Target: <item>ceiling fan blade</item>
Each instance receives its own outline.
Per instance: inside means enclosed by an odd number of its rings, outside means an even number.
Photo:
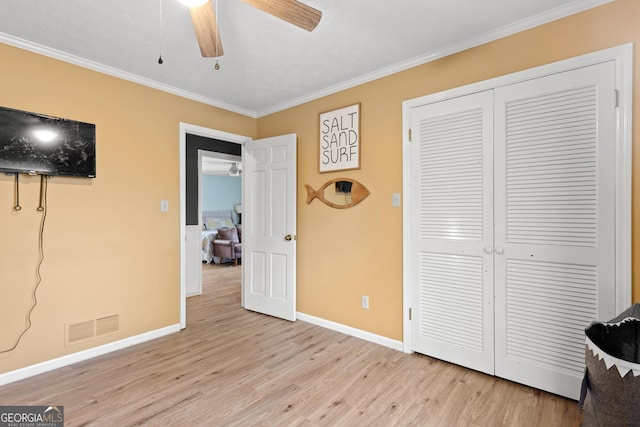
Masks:
[[[254,7],[308,31],[312,31],[318,24],[322,16],[322,12],[296,0],[241,0]]]
[[[224,54],[217,26],[217,22],[212,2],[209,1],[203,5],[196,7],[191,7],[190,11],[194,29],[199,45],[201,53],[203,57],[218,57]]]

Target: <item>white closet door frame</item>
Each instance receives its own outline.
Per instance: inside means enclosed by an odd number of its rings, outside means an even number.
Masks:
[[[412,109],[423,105],[470,94],[574,69],[609,61],[615,61],[616,87],[617,95],[612,94],[612,102],[617,102],[616,121],[615,185],[616,189],[615,203],[616,267],[616,311],[620,312],[631,304],[631,200],[632,94],[633,45],[630,43],[492,79],[409,100],[403,101],[403,253],[410,254],[414,252],[411,236],[417,228],[411,221],[412,204],[411,197],[412,192],[411,145],[410,137],[411,129],[411,113]],[[414,303],[411,298],[413,264],[410,256],[403,256],[403,350],[408,353],[412,353],[410,309]]]

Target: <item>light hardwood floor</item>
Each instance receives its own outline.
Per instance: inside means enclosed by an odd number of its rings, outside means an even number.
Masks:
[[[240,267],[226,266],[204,266],[204,295],[187,299],[188,328],[179,333],[25,380],[0,387],[0,405],[64,405],[66,426],[96,425],[101,426],[152,425],[163,426],[480,426],[577,426],[580,421],[576,402],[417,354],[406,354],[300,321],[292,323],[243,310],[240,306]]]

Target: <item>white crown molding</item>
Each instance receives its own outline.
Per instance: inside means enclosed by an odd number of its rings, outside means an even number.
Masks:
[[[402,71],[514,34],[532,28],[614,1],[615,0],[577,0],[569,4],[535,16],[525,19],[490,32],[455,43],[434,52],[430,52],[349,80],[330,86],[326,88],[259,111],[253,111],[187,91],[127,72],[22,39],[0,32],[0,42],[109,75],[219,108],[253,118],[258,118],[290,108]]]
[[[257,112],[258,118],[306,103],[360,85],[454,54],[496,40],[590,9],[613,1],[615,0],[577,0],[572,3],[535,16],[516,22],[493,31],[452,44],[437,51],[420,55],[410,59],[343,82],[309,94]]]
[[[258,118],[255,112],[187,91],[162,83],[128,72],[51,48],[0,32],[0,42],[69,63],[108,75],[136,83],[188,99],[253,118]]]

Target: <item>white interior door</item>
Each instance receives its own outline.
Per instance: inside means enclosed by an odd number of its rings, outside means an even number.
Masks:
[[[584,330],[593,320],[613,318],[616,314],[615,291],[615,95],[615,65],[613,61],[495,89],[495,189],[496,375],[577,399],[584,370]]]
[[[246,142],[243,146],[243,260],[243,305],[246,309],[293,321],[296,317],[296,134],[291,134],[270,138]]]
[[[481,371],[492,374],[494,369],[493,290],[493,261],[491,248],[493,243],[493,208],[492,204],[493,182],[493,115],[492,92],[487,91],[413,109],[411,118],[412,140],[411,144],[412,204],[411,223],[417,228],[412,235],[412,300],[412,346],[416,351]]]

